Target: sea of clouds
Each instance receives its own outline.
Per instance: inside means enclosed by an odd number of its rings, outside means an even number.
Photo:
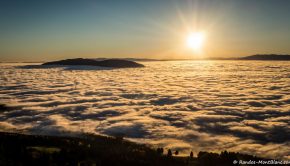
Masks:
[[[163,147],[181,151],[184,154],[188,154],[192,150],[196,153],[200,151],[211,151],[218,152],[223,150],[234,151],[272,158],[290,159],[290,62],[240,61],[170,61],[166,62],[144,62],[145,68],[125,69],[106,69],[89,67],[42,67],[24,66],[25,64],[0,64],[0,102],[13,108],[12,110],[0,113],[0,130],[21,132],[22,131],[40,134],[61,135],[69,132],[73,133],[88,132],[113,136],[122,134],[126,138],[143,143],[149,143],[157,147]]]

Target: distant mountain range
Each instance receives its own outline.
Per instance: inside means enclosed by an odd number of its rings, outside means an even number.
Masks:
[[[283,60],[289,61],[290,59],[290,55],[286,55],[270,54],[256,54],[258,55],[254,55],[245,57],[239,58],[239,60],[281,60],[285,61]]]
[[[157,59],[143,58],[113,58],[114,59],[121,60],[136,61],[163,61],[161,59]],[[96,58],[93,60],[101,61],[105,60],[112,59],[112,58]]]
[[[143,62],[154,61],[178,61],[197,60],[258,60],[277,61],[290,61],[290,55],[272,54],[258,54],[254,55],[234,58],[233,57],[229,58],[219,57],[209,57],[203,58],[185,59],[160,59],[142,58],[113,58],[114,60],[119,60],[132,61],[138,62],[137,61]],[[89,59],[97,61],[112,60],[112,59],[112,58],[88,58]],[[21,63],[41,63],[39,62],[18,62]],[[1,63],[19,63],[17,62],[0,62]],[[83,59],[81,58],[76,58],[75,60],[79,59]],[[57,60],[56,62],[58,62]]]
[[[290,55],[286,55],[272,54],[258,54],[254,55],[248,56],[236,58],[228,58],[214,57],[210,57],[203,59],[173,59],[175,60],[262,60],[279,61],[290,61]],[[132,61],[158,61],[155,59],[137,59],[131,58]],[[171,59],[163,59],[159,61],[168,61],[173,60]]]
[[[290,59],[290,55],[286,55],[272,54],[255,54],[257,55],[245,56],[246,57],[231,58],[213,57],[202,58],[198,59],[155,59],[137,58],[119,58],[123,60],[136,61],[172,61],[195,60],[266,60],[289,61]],[[97,58],[95,60],[99,61],[101,60],[105,60],[109,58]]]

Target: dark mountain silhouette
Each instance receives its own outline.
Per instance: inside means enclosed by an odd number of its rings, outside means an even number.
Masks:
[[[288,60],[286,61],[290,60],[290,55],[286,55],[270,54],[256,54],[258,55],[254,55],[240,58],[240,60]]]
[[[121,68],[131,68],[140,67],[144,67],[144,65],[131,61],[119,59],[114,59],[100,60],[88,59],[78,58],[76,59],[69,59],[57,61],[49,62],[41,64],[44,65],[80,65],[97,66],[104,67]]]
[[[86,133],[77,137],[70,136],[64,137],[56,136],[34,135],[0,132],[0,165],[18,166],[21,165],[39,165],[43,166],[68,165],[103,165],[118,166],[122,165],[155,166],[232,166],[234,161],[237,162],[240,160],[247,161],[253,161],[257,162],[261,160],[268,161],[273,161],[270,159],[266,159],[240,153],[223,151],[219,154],[210,152],[199,152],[196,158],[194,157],[192,152],[187,156],[172,156],[172,152],[169,148],[167,156],[164,152],[162,148],[154,149],[146,145],[138,144],[122,139],[111,137],[102,136]]]

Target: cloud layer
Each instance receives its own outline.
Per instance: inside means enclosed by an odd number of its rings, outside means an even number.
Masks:
[[[0,77],[0,101],[13,107],[12,111],[0,113],[0,129],[8,131],[14,130],[19,131],[23,130],[41,134],[62,134],[67,131],[78,132],[90,132],[98,134],[115,135],[122,134],[126,137],[135,141],[149,143],[153,145],[180,150],[183,154],[188,154],[192,149],[195,153],[201,150],[214,151],[229,150],[258,155],[266,157],[290,159],[290,74],[290,62],[266,62],[198,61],[184,61],[182,62],[145,62],[146,68],[107,70],[79,70],[64,68],[32,68],[18,67],[14,64],[1,64]]]

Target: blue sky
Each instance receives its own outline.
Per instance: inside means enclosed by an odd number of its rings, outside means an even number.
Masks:
[[[286,0],[171,0],[122,0],[118,1],[108,0],[70,0],[65,1],[7,0],[1,0],[0,5],[0,61],[39,61],[79,57],[126,57],[149,58],[191,58],[197,55],[188,50],[184,44],[185,37],[189,31],[205,31],[207,35],[202,56],[214,56],[225,57],[242,56],[260,53],[271,53],[290,54],[290,1]]]

